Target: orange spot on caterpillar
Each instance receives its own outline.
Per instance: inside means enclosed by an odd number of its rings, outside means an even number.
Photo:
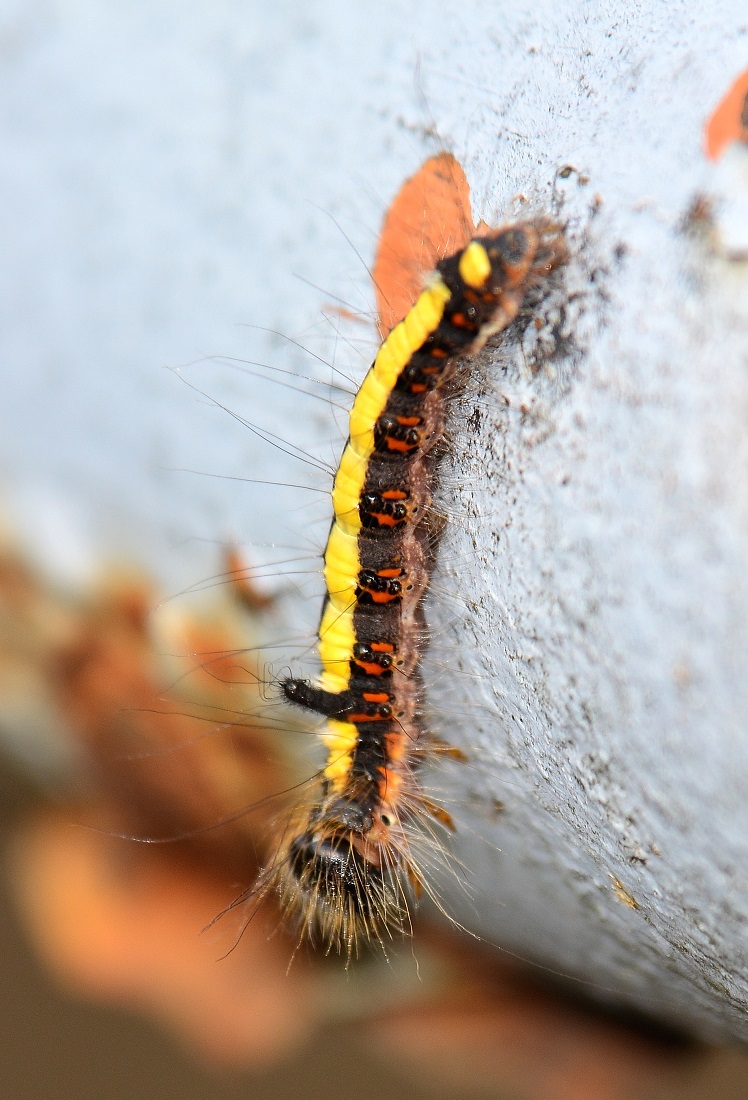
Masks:
[[[733,142],[741,142],[748,143],[748,69],[737,77],[708,120],[704,133],[705,150],[709,160],[717,161],[726,147]]]
[[[391,437],[387,437],[387,446],[389,450],[403,454],[406,454],[415,449],[418,444],[411,444]]]
[[[395,527],[400,525],[404,522],[404,518],[397,517],[384,513],[370,512],[368,514],[372,520],[376,521],[376,524],[381,527]]]

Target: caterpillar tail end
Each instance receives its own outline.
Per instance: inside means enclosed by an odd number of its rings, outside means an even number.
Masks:
[[[366,842],[349,831],[320,832],[310,828],[290,839],[284,856],[277,865],[277,888],[283,909],[298,922],[300,938],[321,944],[327,954],[334,952],[344,957],[347,963],[360,955],[362,947],[411,933],[411,908],[418,895],[418,875],[409,865],[397,866],[384,862],[382,846]]]

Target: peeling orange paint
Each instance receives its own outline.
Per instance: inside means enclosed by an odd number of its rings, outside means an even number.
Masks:
[[[377,250],[373,272],[381,334],[385,335],[402,319],[414,303],[423,288],[423,280],[447,254],[459,251],[478,232],[488,228],[482,221],[477,227],[473,226],[469,186],[463,169],[452,154],[441,153],[426,160],[416,173],[403,184],[385,216]]]
[[[706,125],[704,135],[706,153],[710,160],[717,160],[728,145],[736,141],[748,143],[748,70],[744,70],[735,80],[710,117]]]

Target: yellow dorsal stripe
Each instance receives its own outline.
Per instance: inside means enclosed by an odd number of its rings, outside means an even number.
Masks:
[[[322,666],[321,687],[337,693],[346,690],[350,682],[350,662],[356,638],[354,628],[355,592],[360,566],[357,538],[361,528],[359,505],[369,461],[375,449],[374,427],[382,413],[403,369],[441,322],[451,293],[441,278],[436,274],[401,323],[394,328],[382,345],[356,396],[350,415],[349,439],[340,461],[333,488],[334,520],[325,550],[324,573],[328,597],[319,630],[319,654]],[[321,738],[329,753],[324,775],[337,791],[344,791],[358,737],[356,724],[327,719]]]
[[[324,570],[325,581],[330,601],[338,611],[344,612],[355,602],[357,581],[359,566],[357,535],[348,534],[337,522],[331,528],[325,553]]]
[[[347,689],[350,679],[350,661],[355,641],[353,621],[354,604],[340,612],[330,601],[325,606],[319,630],[319,654],[322,667],[322,686],[329,690],[339,692]]]
[[[355,724],[328,718],[321,736],[322,740],[328,751],[328,761],[324,771],[325,776],[340,793],[344,790],[352,763],[353,754],[358,738],[358,731]]]
[[[437,274],[406,316],[392,331],[382,345],[356,396],[350,415],[350,439],[341,458],[333,489],[333,504],[336,521],[348,533],[357,534],[361,527],[358,506],[366,474],[368,462],[374,450],[374,428],[400,375],[413,356],[440,325],[451,291]]]

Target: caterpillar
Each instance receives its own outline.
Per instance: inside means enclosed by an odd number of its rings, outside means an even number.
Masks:
[[[424,791],[419,774],[424,762],[443,754],[460,755],[430,734],[424,719],[423,686],[419,666],[427,634],[423,606],[443,524],[430,506],[443,453],[446,400],[466,383],[470,359],[515,319],[530,291],[565,259],[561,227],[540,217],[482,233],[442,261],[408,313],[385,338],[352,404],[348,435],[332,489],[333,518],[324,554],[325,594],[318,633],[319,683],[291,677],[280,682],[285,699],[324,718],[321,737],[328,756],[309,801],[293,813],[271,862],[263,870],[252,894],[278,893],[283,910],[297,920],[300,941],[306,937],[350,959],[363,944],[410,930],[412,904],[424,891],[436,897],[427,877],[432,856],[442,850],[441,830],[454,828],[449,812]]]

